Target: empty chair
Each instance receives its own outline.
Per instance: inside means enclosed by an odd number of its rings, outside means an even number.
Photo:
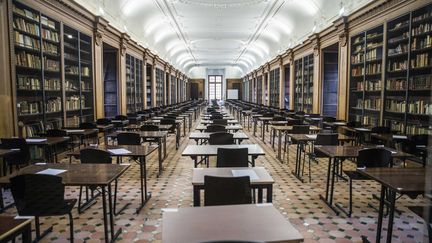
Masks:
[[[418,149],[416,144],[414,141],[410,140],[402,140],[398,145],[399,149],[403,152],[417,156],[404,159],[404,162],[407,160],[419,163],[423,165],[424,167],[426,164],[426,156],[423,151],[423,150]],[[405,163],[404,164],[405,167]]]
[[[334,146],[338,145],[338,134],[336,133],[318,133],[312,150],[313,151],[309,154],[309,158],[308,162],[309,166],[309,180],[311,183],[311,159],[321,158],[326,156],[318,151],[315,150],[315,146]],[[303,167],[304,165],[306,163],[303,163]]]
[[[217,151],[217,158],[216,167],[248,167],[248,148],[218,148]]]
[[[96,124],[99,125],[107,125],[111,124],[111,119],[105,118],[99,118],[101,119],[97,119]]]
[[[249,176],[237,177],[224,177],[204,176],[204,206],[232,205],[239,204],[249,204],[252,202],[251,197],[251,191],[250,180]]]
[[[210,145],[225,145],[234,144],[233,134],[224,132],[218,132],[210,134],[209,140],[208,141]]]
[[[227,131],[225,126],[221,125],[218,125],[214,124],[212,125],[208,125],[205,131],[206,132],[211,132],[209,133],[216,132],[225,132]]]
[[[17,211],[20,216],[34,216],[35,218],[36,240],[38,241],[52,231],[52,226],[41,234],[40,231],[40,227],[39,218],[47,216],[61,216],[66,214],[69,216],[70,226],[70,240],[72,243],[74,239],[73,224],[73,219],[71,211],[76,203],[77,199],[64,199],[64,189],[65,187],[60,176],[37,174],[23,174],[10,178],[12,195],[14,200]]]
[[[131,132],[123,132],[117,134],[117,144],[120,145],[141,145],[141,139],[140,134]]]
[[[370,148],[366,149],[360,150],[357,158],[357,167],[360,168],[389,167],[393,166],[392,165],[392,156],[390,151],[384,148]],[[351,217],[352,211],[352,180],[368,180],[370,179],[355,171],[345,171],[344,169],[344,173],[349,177],[349,207],[348,216]]]
[[[225,127],[228,123],[228,120],[226,119],[214,119],[213,122],[213,124],[218,125],[225,125]]]
[[[3,170],[3,174],[6,175],[7,168],[9,167],[9,172],[12,173],[12,167],[15,166],[18,170],[21,166],[25,166],[29,164],[31,158],[30,154],[30,150],[29,146],[24,138],[2,138],[1,141],[0,148],[7,149],[19,149],[19,152],[4,157]]]
[[[382,134],[390,134],[391,132],[391,131],[390,127],[378,126],[371,128],[371,133]],[[380,140],[372,136],[367,141],[365,138],[366,143],[368,143],[378,145],[384,145],[385,143],[385,141]]]
[[[82,123],[78,126],[82,129],[96,129],[97,127],[96,123],[90,122],[86,122]]]

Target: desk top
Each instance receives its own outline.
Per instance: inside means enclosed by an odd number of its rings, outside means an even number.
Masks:
[[[404,135],[395,135],[391,133],[389,134],[384,134],[372,133],[371,136],[377,139],[385,141],[396,141],[407,140],[408,138],[408,136]]]
[[[358,172],[382,184],[391,189],[400,193],[423,193],[425,190],[426,171],[424,167],[420,168],[375,168],[357,169]]]
[[[67,128],[65,129],[64,129],[67,133],[69,135],[79,135],[84,136],[94,134],[98,132],[100,130],[98,129],[87,129],[75,128],[71,129]]]
[[[104,131],[109,130],[114,128],[114,125],[113,124],[110,124],[106,125],[97,125],[97,129],[99,129],[99,131]]]
[[[16,219],[12,216],[0,216],[0,241],[2,242],[9,236],[10,236],[24,227],[30,224],[31,224],[32,219],[31,218],[27,219]]]
[[[293,126],[271,126],[272,129],[283,131],[289,131],[293,129]],[[310,131],[319,131],[322,129],[316,126],[310,126]]]
[[[129,124],[129,120],[111,120],[111,123],[116,124],[126,125]]]
[[[208,139],[210,138],[210,134],[212,134],[213,133],[203,132],[191,132],[189,136],[190,139]],[[243,132],[235,132],[237,133],[233,133],[233,138],[236,139],[248,139],[248,136]]]
[[[303,237],[282,215],[272,204],[245,204],[243,205],[215,206],[182,208],[164,212],[162,221],[163,225],[162,238],[163,242],[170,243],[174,242],[179,243],[192,243],[231,240],[245,241],[274,242],[303,242]]]
[[[70,186],[87,186],[91,185],[106,186],[119,177],[128,169],[130,165],[124,164],[121,165],[115,164],[55,164],[47,163],[49,164],[33,165],[27,166],[16,172],[7,176],[0,178],[0,186],[6,186],[10,184],[9,178],[17,175],[24,174],[34,174],[40,171],[48,169],[62,169],[67,171],[59,174],[63,179],[63,184]]]
[[[125,130],[140,130],[140,129],[142,125],[132,124],[130,125],[128,125],[122,128]],[[155,125],[159,127],[159,130],[164,131],[164,130],[168,130],[172,128],[172,125],[165,125],[157,124],[159,125]]]
[[[168,132],[166,131],[136,131],[132,133],[134,133],[141,134],[139,135],[143,138],[159,138],[167,136]],[[119,131],[107,135],[107,137],[112,137],[110,138],[118,137],[116,136],[120,133],[124,133],[126,132]]]
[[[6,156],[12,154],[21,152],[20,151],[19,149],[13,150],[15,149],[0,149],[0,157]]]
[[[213,120],[201,120],[201,124],[213,124]],[[239,123],[238,120],[227,120],[227,123],[230,124],[237,124]]]
[[[67,137],[37,137],[27,138],[30,139],[36,139],[34,140],[26,140],[28,145],[47,145],[49,146],[65,142],[70,140],[70,137],[66,136]],[[39,139],[44,139],[43,140],[37,141]],[[93,130],[92,128],[91,130]]]
[[[229,125],[225,126],[226,130],[241,130],[244,128],[240,125]],[[196,128],[196,130],[205,130],[207,127],[207,125],[198,125]]]
[[[363,149],[368,148],[375,148],[372,146],[316,146],[313,148],[329,157],[336,158],[354,158],[358,157],[358,152]],[[383,147],[392,152],[392,156],[395,157],[400,158],[404,158],[413,157],[414,155],[395,150],[390,148],[385,147]]]
[[[259,145],[255,144],[240,144],[238,145],[187,145],[182,154],[182,156],[216,156],[217,154],[217,149],[220,148],[248,148],[248,154],[251,155],[265,155],[264,151]]]
[[[296,141],[315,141],[317,136],[317,134],[286,134],[292,139]],[[338,140],[341,141],[353,141],[356,139],[353,137],[347,136],[342,134],[338,134]]]
[[[143,144],[141,145],[98,145],[98,147],[86,147],[67,154],[69,156],[79,156],[82,149],[91,148],[95,148],[106,151],[111,153],[112,156],[123,157],[137,156],[139,157],[148,155],[157,149],[158,147],[157,145],[153,145]],[[130,151],[130,153],[124,154],[115,154],[109,151],[112,149],[125,149],[129,151]]]
[[[258,180],[251,180],[251,184],[274,184],[274,179],[272,178],[264,167],[225,167],[223,168],[194,168],[192,178],[192,185],[204,185],[204,176],[209,175],[209,176],[228,177],[233,177],[232,170],[252,170],[256,173],[259,178]]]

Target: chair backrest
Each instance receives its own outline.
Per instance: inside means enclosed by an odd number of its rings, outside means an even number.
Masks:
[[[82,129],[93,129],[97,128],[97,125],[95,123],[91,122],[85,122],[83,123],[82,123],[78,126]]]
[[[406,153],[412,154],[416,154],[417,152],[417,150],[416,143],[410,140],[402,140],[399,144],[399,149],[402,151]]]
[[[97,119],[96,124],[99,125],[107,125],[111,124],[111,119],[105,118],[99,118],[101,119]]]
[[[347,127],[361,127],[361,122],[357,121],[351,121],[347,122]]]
[[[159,131],[159,127],[157,125],[147,124],[146,125],[142,125],[140,128],[141,131]]]
[[[286,118],[282,117],[278,116],[280,117],[275,117],[274,116],[273,121],[286,121]]]
[[[117,115],[116,117],[115,115],[115,120],[127,120],[128,119],[127,116],[123,115]]]
[[[268,113],[264,113],[263,116],[264,117],[274,117],[274,113],[266,112]]]
[[[378,126],[377,127],[373,127],[371,130],[372,133],[384,134],[388,134],[392,132],[391,131],[390,127]]]
[[[26,216],[49,216],[61,210],[65,203],[64,200],[64,186],[62,183],[62,177],[53,175],[35,174],[23,174],[10,178],[11,186],[11,190],[17,210],[19,215]]]
[[[239,177],[224,177],[204,176],[204,206],[230,205],[241,204],[251,204],[251,191],[250,180],[249,176]]]
[[[214,119],[213,122],[213,124],[220,125],[226,125],[228,124],[228,120],[226,119]]]
[[[429,139],[429,135],[425,134],[421,134],[419,135],[413,135],[411,138],[412,141],[417,145],[422,145],[427,146],[428,144]]]
[[[65,130],[59,129],[49,129],[51,130],[47,130],[46,133],[47,137],[63,137],[68,136],[67,132]]]
[[[217,151],[217,158],[216,167],[248,167],[248,148],[218,148]]]
[[[305,115],[305,112],[303,111],[298,111],[294,113],[297,115]]]
[[[359,154],[357,160],[357,166],[360,167],[365,167],[369,168],[376,167],[388,167],[392,166],[392,156],[390,151],[384,148],[366,148],[368,149],[363,149],[359,151]]]
[[[298,125],[302,125],[304,123],[299,119],[290,120],[292,119],[288,120],[287,125],[290,126]]]
[[[313,118],[317,118],[321,116],[319,113],[312,113],[308,115],[310,116],[308,117]]]
[[[5,156],[5,159],[8,164],[12,165],[21,165],[28,164],[31,158],[30,154],[30,150],[29,146],[24,138],[2,138],[1,141],[1,148],[8,149],[20,149],[20,151],[19,152],[9,156]]]
[[[141,145],[141,139],[140,134],[132,132],[123,132],[117,134],[117,144],[120,145]]]
[[[335,117],[331,117],[328,116],[324,117],[323,117],[322,121],[325,122],[336,122],[336,118]]]
[[[206,132],[226,132],[226,127],[222,125],[212,124],[214,125],[208,125],[205,131]]]
[[[321,133],[317,134],[317,137],[314,143],[316,145],[338,145],[338,134],[336,133]]]
[[[225,145],[234,144],[233,134],[224,132],[218,132],[210,134],[210,137],[208,141],[210,145]]]
[[[293,134],[309,134],[310,128],[310,126],[308,125],[294,125],[291,132]]]
[[[211,115],[210,119],[212,120],[219,119],[223,119],[223,115],[221,114],[215,114]]]
[[[160,122],[160,124],[165,125],[172,125],[176,123],[175,119],[161,119]]]
[[[80,157],[81,163],[92,164],[108,164],[112,163],[112,159],[110,153],[106,151],[94,148],[85,148],[80,151]]]

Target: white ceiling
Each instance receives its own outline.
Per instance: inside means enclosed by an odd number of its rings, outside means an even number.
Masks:
[[[341,14],[347,14],[373,0],[74,0],[95,14],[104,16],[111,24],[121,30],[129,33],[131,37],[155,53],[178,69],[190,75],[194,73],[194,69],[205,68],[228,68],[237,70],[236,75],[240,77],[270,60],[287,49],[296,45],[313,33],[326,27]]]

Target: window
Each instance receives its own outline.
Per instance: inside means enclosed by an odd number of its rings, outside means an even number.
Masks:
[[[220,100],[222,99],[222,76],[220,75],[210,75],[208,81],[209,79],[209,99],[211,100],[215,99]]]

